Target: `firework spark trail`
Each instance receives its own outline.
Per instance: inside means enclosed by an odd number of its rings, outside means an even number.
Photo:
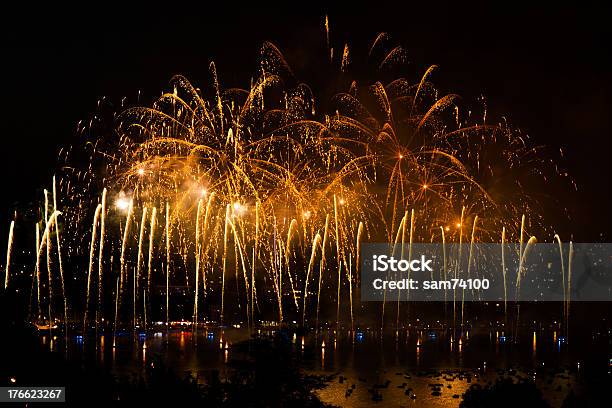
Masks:
[[[522,259],[523,251],[524,235],[525,231],[525,215],[524,213],[521,217],[520,233],[519,244],[519,260],[521,260]],[[517,273],[517,278],[519,274],[521,273]]]
[[[153,207],[150,219],[149,236],[148,256],[147,269],[147,284],[146,293],[150,299],[151,284],[153,265],[154,238],[156,222],[157,208]],[[147,320],[146,316],[147,310],[147,306],[145,302],[144,308],[145,316],[145,320],[144,325],[146,330],[147,324]]]
[[[461,215],[458,227],[459,229],[459,238],[458,255],[457,266],[456,264],[454,279],[457,279],[459,274],[462,258],[462,253],[463,231],[464,220],[465,210],[465,206],[462,206]],[[455,332],[455,326],[457,318],[456,317],[456,290],[453,286],[453,332]]]
[[[522,279],[526,272],[525,266],[525,262],[532,246],[537,242],[536,236],[531,236],[528,240],[522,253],[520,257],[517,276],[515,285],[516,287],[516,298],[518,303],[520,296],[520,290]]]
[[[201,252],[200,245],[200,238],[201,232],[200,221],[203,201],[200,199],[197,206],[196,220],[195,235],[195,284],[194,299],[193,322],[194,332],[197,332],[198,318],[198,298],[199,286],[200,264]]]
[[[504,292],[504,314],[507,319],[507,287],[506,276],[505,253],[506,230],[503,226],[502,226],[501,245],[501,254],[503,282]]]
[[[94,260],[95,252],[95,247],[97,230],[97,226],[99,221],[100,215],[102,208],[102,204],[98,204],[95,211],[92,224],[91,234],[90,251],[88,272],[87,277],[86,296],[86,300],[84,312],[83,325],[83,333],[86,333],[89,306],[90,302],[90,297],[91,277],[93,269]]]
[[[277,224],[275,219],[274,224],[273,253],[272,257],[273,259],[273,263],[271,269],[274,287],[276,294],[278,307],[279,323],[283,322],[282,286],[283,250],[284,247],[281,241],[277,237]]]
[[[572,240],[569,243],[568,266],[567,288],[566,301],[566,322],[567,320],[566,328],[566,341],[569,341],[569,324],[570,312],[571,290],[572,262],[574,254],[574,249]]]
[[[446,239],[445,234],[444,227],[440,226],[442,243],[443,256],[442,277],[443,281],[447,281],[447,260]],[[447,289],[445,285],[444,292],[444,316],[446,320],[447,306]]]
[[[303,327],[305,323],[306,309],[307,305],[308,289],[309,278],[313,267],[316,255],[317,246],[321,246],[321,234],[317,233],[313,241],[311,255],[310,260],[308,264],[307,273],[305,279],[304,297],[303,301],[302,320]]]
[[[556,233],[552,239],[557,241],[559,249],[559,254],[561,266],[562,287],[563,293],[563,312],[562,310],[564,328],[566,333],[566,342],[569,336],[569,313],[571,289],[571,263],[573,256],[573,243],[569,241],[568,267],[568,273],[566,278],[565,274],[565,262],[563,248],[561,239],[559,235]]]
[[[215,193],[214,192],[209,195],[206,207],[203,226],[202,237],[202,242],[207,242],[207,245],[204,247],[202,256],[207,257],[210,250],[212,246],[208,241],[208,240],[214,231],[209,231],[209,225],[211,221],[212,215],[212,204],[215,197]],[[207,288],[207,282],[205,270],[203,268],[202,272],[203,288],[204,293],[206,294]]]
[[[239,255],[239,259],[242,266],[243,275],[245,284],[245,292],[247,308],[247,320],[250,328],[250,322],[249,318],[250,314],[249,307],[249,291],[250,293],[249,285],[248,274],[247,276],[245,257],[244,256],[240,238],[238,232],[234,223],[230,219],[229,224],[233,232],[235,247]],[[236,274],[238,270],[238,257],[236,257]]]
[[[556,233],[552,239],[557,241],[559,249],[561,268],[562,287],[563,293],[563,314],[562,312],[564,323],[566,320],[566,294],[567,296],[566,287],[566,282],[565,271],[564,258],[563,253],[562,242],[559,235]]]
[[[400,260],[404,258],[405,233],[408,214],[408,211],[405,211],[404,215],[400,221],[400,225],[398,226],[398,230],[393,245],[392,254],[395,255],[395,251],[398,243],[400,243],[400,237],[401,235]],[[396,333],[399,333],[400,312],[401,291],[398,290],[397,300],[396,319]],[[384,321],[382,323],[384,326]]]
[[[50,263],[50,230],[55,223],[57,223],[57,218],[61,213],[55,210],[47,220],[45,228],[41,237],[39,238],[40,234],[37,233],[36,267],[37,276],[38,276],[37,280],[40,281],[40,263],[43,249],[46,247],[47,251],[47,256],[48,278],[49,283],[48,292],[49,324],[51,328],[52,296],[53,298],[52,287],[52,279]],[[38,294],[40,304],[40,283],[37,284],[39,285]],[[37,232],[39,231],[37,223]]]
[[[324,24],[326,35],[326,43],[329,54],[330,61],[334,60],[333,59],[333,50],[330,45],[330,32],[329,19],[327,15],[326,14]]]
[[[323,242],[321,252],[321,259],[320,263],[318,281],[317,300],[316,319],[316,323],[315,327],[318,331],[319,323],[320,299],[322,279],[325,268],[326,256],[326,250],[328,243],[328,232],[329,220],[330,218],[328,213],[325,219],[325,225],[324,229]]]
[[[113,348],[117,347],[116,346],[116,334],[117,330],[119,306],[120,290],[119,286],[120,284],[120,277],[117,277],[116,282],[114,307],[115,311],[114,315],[113,334]]]
[[[62,257],[61,240],[60,229],[56,222],[55,228],[56,242],[58,261],[59,268],[60,274],[61,288],[63,301],[64,311],[64,321],[65,337],[67,337],[67,332],[68,306],[68,302],[66,294],[63,263]],[[53,203],[53,210],[56,211],[58,210],[57,203],[57,198],[56,179],[54,174],[52,181]]]
[[[45,225],[48,223],[49,217],[48,211],[49,207],[49,205],[48,190],[46,189],[43,190],[44,196],[44,219]]]
[[[6,290],[8,286],[9,282],[10,274],[10,269],[11,257],[13,244],[14,230],[14,225],[16,221],[12,220],[10,225],[8,239],[7,248],[6,263],[5,272],[4,289]]]
[[[409,236],[409,248],[408,259],[412,259],[412,255],[414,238],[415,218],[415,213],[414,209],[411,209],[410,223]],[[410,279],[410,274],[411,272],[409,268],[408,273],[408,279]],[[409,300],[409,296],[410,292],[408,290],[407,295],[407,300]]]
[[[362,221],[360,221],[358,227],[356,237],[356,251],[355,274],[356,278],[358,279],[359,275],[357,272],[359,271],[360,265],[361,259],[360,261],[361,248],[362,238],[364,227],[364,225]],[[358,280],[357,280],[356,284],[358,288],[360,283]]]
[[[353,303],[353,286],[352,263],[352,254],[349,254],[348,269],[348,274],[347,278],[349,287],[349,306],[351,325],[351,333],[355,332],[354,331],[354,326]]]
[[[222,280],[222,285],[221,304],[220,323],[222,327],[224,320],[225,290],[225,285],[227,262],[227,248],[228,232],[228,228],[230,213],[230,206],[228,203],[226,207],[224,226],[223,247],[223,255]]]
[[[255,272],[257,261],[258,255],[258,249],[260,229],[260,222],[259,217],[260,205],[259,201],[256,201],[255,206],[255,237],[253,245],[252,253],[251,286],[251,321],[254,322],[254,311],[256,294],[255,281]],[[207,215],[208,213],[208,206],[207,208]]]
[[[37,307],[38,311],[37,318],[38,320],[41,316],[41,286],[40,279],[41,281],[40,260],[39,248],[40,246],[40,224],[36,222],[35,229],[35,251],[36,255],[35,270],[36,281],[37,299]]]
[[[349,49],[348,44],[345,44],[343,52],[342,60],[341,65],[341,71],[344,72],[348,69],[348,66],[350,62]]]
[[[169,292],[170,270],[170,239],[171,235],[170,226],[170,207],[169,203],[166,203],[165,220],[165,232],[166,254],[166,306],[165,310],[166,314],[166,327],[169,331]]]
[[[144,234],[146,222],[147,213],[147,209],[148,208],[144,207],[142,213],[138,243],[138,247],[137,262],[136,271],[133,277],[133,327],[135,331],[137,323],[137,295],[139,292],[139,285],[141,278],[141,266],[143,255],[142,247],[143,247]]]
[[[524,248],[525,221],[525,214],[522,214],[521,219],[520,227],[519,244],[519,251],[518,255],[519,261],[517,268],[516,289],[516,310],[517,308],[515,323],[515,332],[518,331],[518,327],[520,315],[520,305],[518,301],[519,297],[518,298],[519,293],[521,277],[522,269],[522,265],[524,254],[527,248]]]
[[[333,198],[334,206],[335,234],[336,248],[336,254],[338,266],[337,292],[336,329],[337,330],[339,329],[340,315],[340,302],[341,284],[341,280],[342,262],[340,258],[341,255],[340,246],[338,217],[337,198],[335,194]]]
[[[470,279],[471,277],[471,267],[473,256],[473,247],[475,239],[475,234],[478,218],[478,216],[475,216],[473,222],[469,249],[467,269],[467,278]],[[461,317],[461,324],[463,328],[464,322],[464,314],[465,292],[465,285],[462,289]]]
[[[522,278],[525,274],[526,270],[524,267],[526,259],[532,247],[537,241],[536,236],[531,236],[528,240],[522,253],[520,256],[516,281],[516,301],[517,309],[515,325],[515,333],[518,333],[519,324],[520,316],[520,306],[519,302],[520,298],[520,290]]]
[[[51,254],[52,249],[51,242],[51,235],[50,237],[51,226],[50,219],[46,217],[45,221],[46,225],[41,242],[44,243],[46,242],[46,264],[47,268],[48,288],[48,319],[50,331],[51,334],[52,321],[53,301],[53,279],[52,275]]]
[[[133,202],[134,201],[130,200],[128,207],[126,218],[126,222],[125,227],[123,233],[123,237],[121,246],[120,261],[120,278],[118,299],[118,306],[119,312],[121,309],[122,301],[124,290],[124,281],[127,277],[127,270],[125,264],[125,257],[129,235],[132,220],[133,210]],[[115,320],[117,321],[119,317],[115,316]]]
[[[98,325],[99,321],[104,319],[103,294],[103,259],[104,253],[105,231],[107,189],[104,188],[102,193],[101,202],[100,225],[99,256],[98,254],[98,303],[96,309],[96,337],[98,332]]]
[[[290,258],[291,252],[290,248],[292,235],[292,231],[297,233],[297,221],[294,217],[290,223],[288,230],[287,237],[286,248],[284,252],[285,254],[287,274],[288,274],[291,288],[293,296],[295,306],[297,311],[299,311],[297,296],[295,289],[291,272],[290,263]]]

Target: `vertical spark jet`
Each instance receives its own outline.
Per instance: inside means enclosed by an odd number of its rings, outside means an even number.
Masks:
[[[566,327],[566,342],[569,342],[569,334],[570,314],[571,298],[572,266],[572,262],[574,254],[574,249],[572,240],[569,243],[568,268],[568,272],[566,290],[567,288],[566,299],[566,318],[567,322]]]
[[[65,335],[67,338],[67,328],[68,304],[66,295],[63,265],[61,245],[60,229],[58,224],[56,221],[55,226],[56,240],[57,252],[60,275],[62,295],[63,299],[64,313],[64,323]],[[54,175],[53,177],[53,208],[54,212],[58,210],[57,205],[57,197],[56,180]]]
[[[362,236],[364,228],[364,224],[360,220],[357,232],[356,241],[356,250],[355,273],[355,287],[358,292],[357,299],[360,299],[360,292],[361,294],[360,285],[360,277],[359,275],[360,271],[361,253],[360,255],[361,248]],[[361,307],[361,302],[359,304]]]
[[[520,256],[517,276],[516,281],[516,303],[517,307],[516,328],[515,326],[516,333],[518,332],[520,315],[520,306],[519,302],[520,298],[520,289],[523,275],[527,272],[524,265],[531,248],[537,241],[536,236],[531,236],[528,240],[524,248],[522,255]]]
[[[40,264],[43,248],[47,247],[47,263],[49,287],[48,290],[48,306],[50,335],[51,333],[52,323],[52,300],[53,296],[52,289],[52,280],[50,260],[50,228],[57,222],[57,218],[61,213],[58,211],[54,211],[47,220],[45,228],[41,238],[38,240],[39,234],[37,233],[36,265],[36,269],[38,277],[38,281],[40,281]],[[38,223],[37,225],[37,232],[38,230]],[[40,292],[39,294],[39,300],[40,298]],[[40,283],[39,288],[40,290]]]
[[[408,212],[409,211],[405,211],[404,215],[401,220],[399,225],[397,234],[394,242],[392,252],[395,256],[395,249],[401,236],[400,260],[404,258],[405,235]],[[401,293],[398,289],[397,299],[396,322],[396,336],[398,335],[399,331],[400,309]],[[384,324],[384,314],[383,317],[383,322],[381,322],[381,326],[385,325]],[[395,278],[397,279],[397,275]],[[386,294],[386,288],[385,291]]]
[[[504,312],[506,323],[507,325],[507,287],[506,276],[505,253],[505,238],[506,232],[505,227],[502,227],[501,244],[501,254],[503,283],[504,291]]]
[[[559,235],[555,234],[553,239],[557,241],[559,249],[561,268],[562,285],[563,295],[563,303],[562,318],[564,326],[567,322],[566,317],[566,313],[567,309],[566,304],[566,298],[567,294],[566,283],[565,268],[563,250],[562,243]]]
[[[447,264],[446,245],[446,241],[444,227],[440,225],[442,244],[443,256],[443,260],[442,277],[443,281],[447,281]],[[445,325],[447,322],[447,290],[445,285],[444,292],[444,317]]]
[[[325,225],[324,229],[323,242],[321,252],[321,258],[319,270],[318,285],[317,298],[316,321],[316,330],[318,333],[319,323],[320,298],[321,290],[322,278],[325,266],[325,259],[326,261],[325,253],[328,243],[328,229],[330,216],[326,213]]]
[[[52,271],[51,262],[51,251],[52,249],[51,244],[50,229],[52,224],[47,217],[46,221],[46,226],[43,235],[43,240],[42,238],[43,245],[46,245],[46,264],[47,268],[48,288],[48,303],[49,333],[51,337],[52,325],[52,315],[53,287]]]
[[[467,278],[469,279],[471,278],[470,274],[472,261],[473,257],[473,243],[474,245],[476,227],[478,219],[478,216],[475,216],[473,222],[469,251],[468,259],[467,272]],[[465,295],[464,297],[465,291],[465,287],[463,287],[462,290],[461,316],[461,323],[463,328],[464,322],[464,311]]]
[[[92,275],[94,259],[95,250],[95,246],[97,230],[97,226],[101,211],[103,205],[98,204],[95,211],[92,226],[91,238],[90,247],[89,262],[87,278],[86,295],[86,300],[83,321],[83,334],[85,335],[89,309],[90,299],[91,275]]]
[[[146,220],[147,212],[147,208],[145,207],[142,212],[142,216],[140,226],[138,245],[137,263],[136,270],[133,277],[133,329],[136,330],[137,320],[137,294],[139,293],[139,289],[141,277],[141,266],[143,254],[142,248],[143,246],[144,235]]]
[[[150,224],[149,237],[148,258],[147,269],[147,288],[146,290],[147,294],[147,298],[151,299],[150,290],[151,292],[152,266],[153,259],[154,241],[154,235],[156,223],[156,217],[157,211],[156,207],[153,207],[151,215]],[[146,301],[144,305],[145,311],[145,320],[144,325],[146,331],[147,325],[146,313],[147,306]]]
[[[356,282],[358,286],[359,284],[359,277],[358,272],[357,274],[360,265],[361,253],[360,255],[361,248],[362,236],[364,228],[364,224],[360,221],[359,223],[356,240],[356,265],[355,269],[357,282]]]
[[[126,223],[123,235],[120,257],[120,276],[118,309],[121,310],[121,307],[124,290],[124,282],[127,274],[125,264],[125,255],[127,247],[127,243],[129,235],[133,210],[133,200],[131,200],[129,204],[128,211],[126,217]]]
[[[309,279],[312,269],[316,255],[316,250],[317,246],[321,244],[321,234],[317,233],[313,241],[311,255],[307,270],[305,282],[304,295],[303,301],[302,320],[302,326],[305,326],[305,319],[307,302],[308,292],[308,287]]]
[[[102,194],[101,202],[100,225],[99,256],[98,254],[98,303],[96,309],[95,327],[97,336],[99,320],[104,319],[103,296],[103,259],[104,253],[105,231],[106,203],[107,189],[104,187]]]
[[[10,225],[8,239],[7,247],[6,262],[5,272],[4,289],[6,290],[8,286],[9,282],[10,272],[10,266],[12,249],[13,243],[14,225],[15,221],[13,220]]]
[[[201,262],[203,262],[211,246],[209,243],[204,246],[209,238],[207,234],[208,232],[208,226],[212,213],[211,208],[215,194],[213,191],[209,196],[204,217],[204,221],[202,225],[202,235],[200,239],[201,243]],[[202,278],[202,283],[203,295],[205,296],[207,291],[207,287],[206,274],[204,268],[200,267]]]
[[[201,198],[198,202],[196,216],[195,239],[195,284],[194,301],[193,320],[193,324],[194,332],[198,333],[197,332],[198,318],[198,298],[199,286],[200,264],[201,253],[200,244],[200,220],[203,201]]]
[[[457,279],[460,270],[462,255],[463,228],[464,215],[465,211],[465,206],[462,206],[462,208],[459,226],[459,238],[458,257],[457,264],[455,270],[455,274],[454,278]],[[456,318],[456,290],[457,289],[453,288],[453,333],[455,332]]]
[[[117,277],[116,281],[115,296],[115,303],[114,301],[115,307],[114,319],[113,332],[113,348],[117,347],[116,346],[116,335],[118,318],[119,304],[119,291],[120,277]]]
[[[226,204],[226,209],[224,225],[224,236],[223,249],[222,272],[222,282],[221,305],[220,323],[223,327],[224,319],[224,308],[225,286],[225,279],[227,264],[227,251],[228,229],[230,213],[230,204]]]
[[[259,201],[256,201],[255,208],[255,237],[252,256],[253,259],[251,267],[251,320],[254,325],[254,299],[256,295],[255,282],[255,271],[258,254],[259,234],[260,225],[259,216],[259,209],[260,205]]]
[[[288,231],[286,244],[285,255],[287,273],[289,277],[291,287],[295,305],[298,312],[299,312],[299,308],[298,304],[297,297],[290,268],[290,253],[291,255],[290,247],[292,235],[292,232],[297,232],[297,221],[294,217],[290,223]]]
[[[37,221],[35,228],[35,251],[36,255],[35,272],[36,279],[37,301],[37,319],[40,319],[42,311],[41,310],[41,285],[40,280],[41,276],[40,267],[40,255],[39,251],[40,243],[40,225]]]
[[[340,257],[341,257],[339,235],[338,215],[337,206],[337,198],[334,194],[334,206],[335,226],[335,230],[336,252],[338,267],[337,292],[337,304],[336,323],[336,327],[337,331],[339,327],[340,307],[341,281],[341,275],[342,265]]]
[[[165,242],[166,246],[166,324],[167,332],[169,329],[169,299],[170,261],[170,239],[171,235],[170,228],[170,208],[169,203],[166,203],[165,229],[166,234],[166,238]]]

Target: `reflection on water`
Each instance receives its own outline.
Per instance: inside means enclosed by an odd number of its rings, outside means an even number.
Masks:
[[[576,383],[575,379],[584,368],[580,366],[581,353],[594,351],[578,345],[570,350],[555,331],[529,330],[517,339],[508,339],[503,331],[484,330],[453,334],[440,330],[410,329],[384,336],[378,331],[337,332],[327,331],[305,335],[297,333],[281,333],[291,346],[306,373],[332,375],[328,386],[316,392],[323,401],[340,406],[355,407],[370,406],[374,399],[381,406],[415,404],[419,406],[440,407],[458,406],[463,393],[473,384],[487,385],[500,378],[526,379],[535,383],[552,406],[560,406],[567,393]],[[249,331],[242,329],[223,330],[178,331],[143,333],[117,332],[115,347],[107,347],[105,336],[87,338],[76,336],[69,344],[67,351],[68,358],[95,361],[108,368],[119,377],[139,374],[158,357],[178,373],[190,372],[200,381],[204,381],[205,374],[213,369],[218,370],[221,377],[228,377],[232,361],[246,357],[246,350],[231,347],[250,338]],[[59,339],[41,335],[41,344],[57,343]],[[271,336],[276,332],[260,330],[259,336]],[[605,350],[600,355],[607,357]]]

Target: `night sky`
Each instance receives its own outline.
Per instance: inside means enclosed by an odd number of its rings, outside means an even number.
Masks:
[[[441,66],[431,79],[445,93],[459,93],[467,103],[484,94],[492,121],[503,115],[530,136],[536,145],[547,145],[551,152],[565,151],[565,159],[559,163],[575,178],[579,190],[575,193],[565,185],[549,190],[555,199],[570,206],[571,220],[564,222],[577,241],[596,241],[612,239],[612,171],[611,26],[608,21],[609,11],[596,5],[554,9],[516,7],[514,2],[497,2],[513,9],[480,5],[462,9],[434,1],[430,7],[397,6],[328,8],[311,6],[298,11],[278,9],[245,9],[237,5],[230,10],[188,8],[176,2],[177,8],[131,10],[106,6],[94,10],[24,9],[5,14],[1,25],[2,35],[2,172],[5,176],[0,209],[0,235],[6,229],[13,209],[22,207],[38,197],[43,186],[48,186],[57,164],[57,152],[61,146],[79,142],[75,130],[78,120],[86,120],[95,112],[98,99],[105,97],[117,104],[124,95],[134,100],[139,90],[146,100],[161,94],[173,74],[185,74],[193,83],[205,85],[209,60],[215,60],[224,86],[248,86],[261,43],[268,39],[277,45],[285,54],[297,77],[305,82],[317,82],[316,68],[325,46],[323,19],[329,13],[332,41],[338,50],[347,41],[357,55],[367,48],[377,33],[384,30],[408,50],[409,72],[422,73],[431,63]]]

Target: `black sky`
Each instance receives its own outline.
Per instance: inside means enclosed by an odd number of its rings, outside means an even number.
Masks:
[[[572,209],[571,229],[578,241],[612,239],[612,166],[611,75],[612,69],[610,11],[599,4],[584,4],[546,8],[521,7],[512,2],[479,3],[468,7],[436,4],[413,6],[406,2],[399,6],[370,2],[368,6],[332,7],[303,7],[298,10],[234,6],[225,10],[186,7],[177,2],[176,6],[149,7],[138,10],[99,5],[93,10],[41,10],[29,5],[4,16],[2,27],[2,159],[0,163],[6,192],[0,200],[0,231],[7,225],[11,210],[32,200],[49,181],[57,164],[56,154],[61,146],[79,141],[74,131],[77,122],[95,113],[97,100],[104,96],[115,102],[125,95],[132,98],[139,92],[151,98],[167,87],[172,74],[182,73],[197,84],[206,81],[208,61],[215,60],[224,85],[247,85],[262,41],[271,40],[283,50],[297,77],[307,82],[315,80],[316,54],[324,44],[322,25],[324,14],[329,14],[332,40],[338,48],[347,41],[353,49],[365,49],[377,33],[384,30],[408,50],[408,58],[417,73],[434,63],[441,67],[432,79],[445,92],[459,93],[466,101],[485,95],[491,116],[505,115],[536,142],[566,152],[563,164],[577,181],[579,193],[567,192],[567,201]]]

